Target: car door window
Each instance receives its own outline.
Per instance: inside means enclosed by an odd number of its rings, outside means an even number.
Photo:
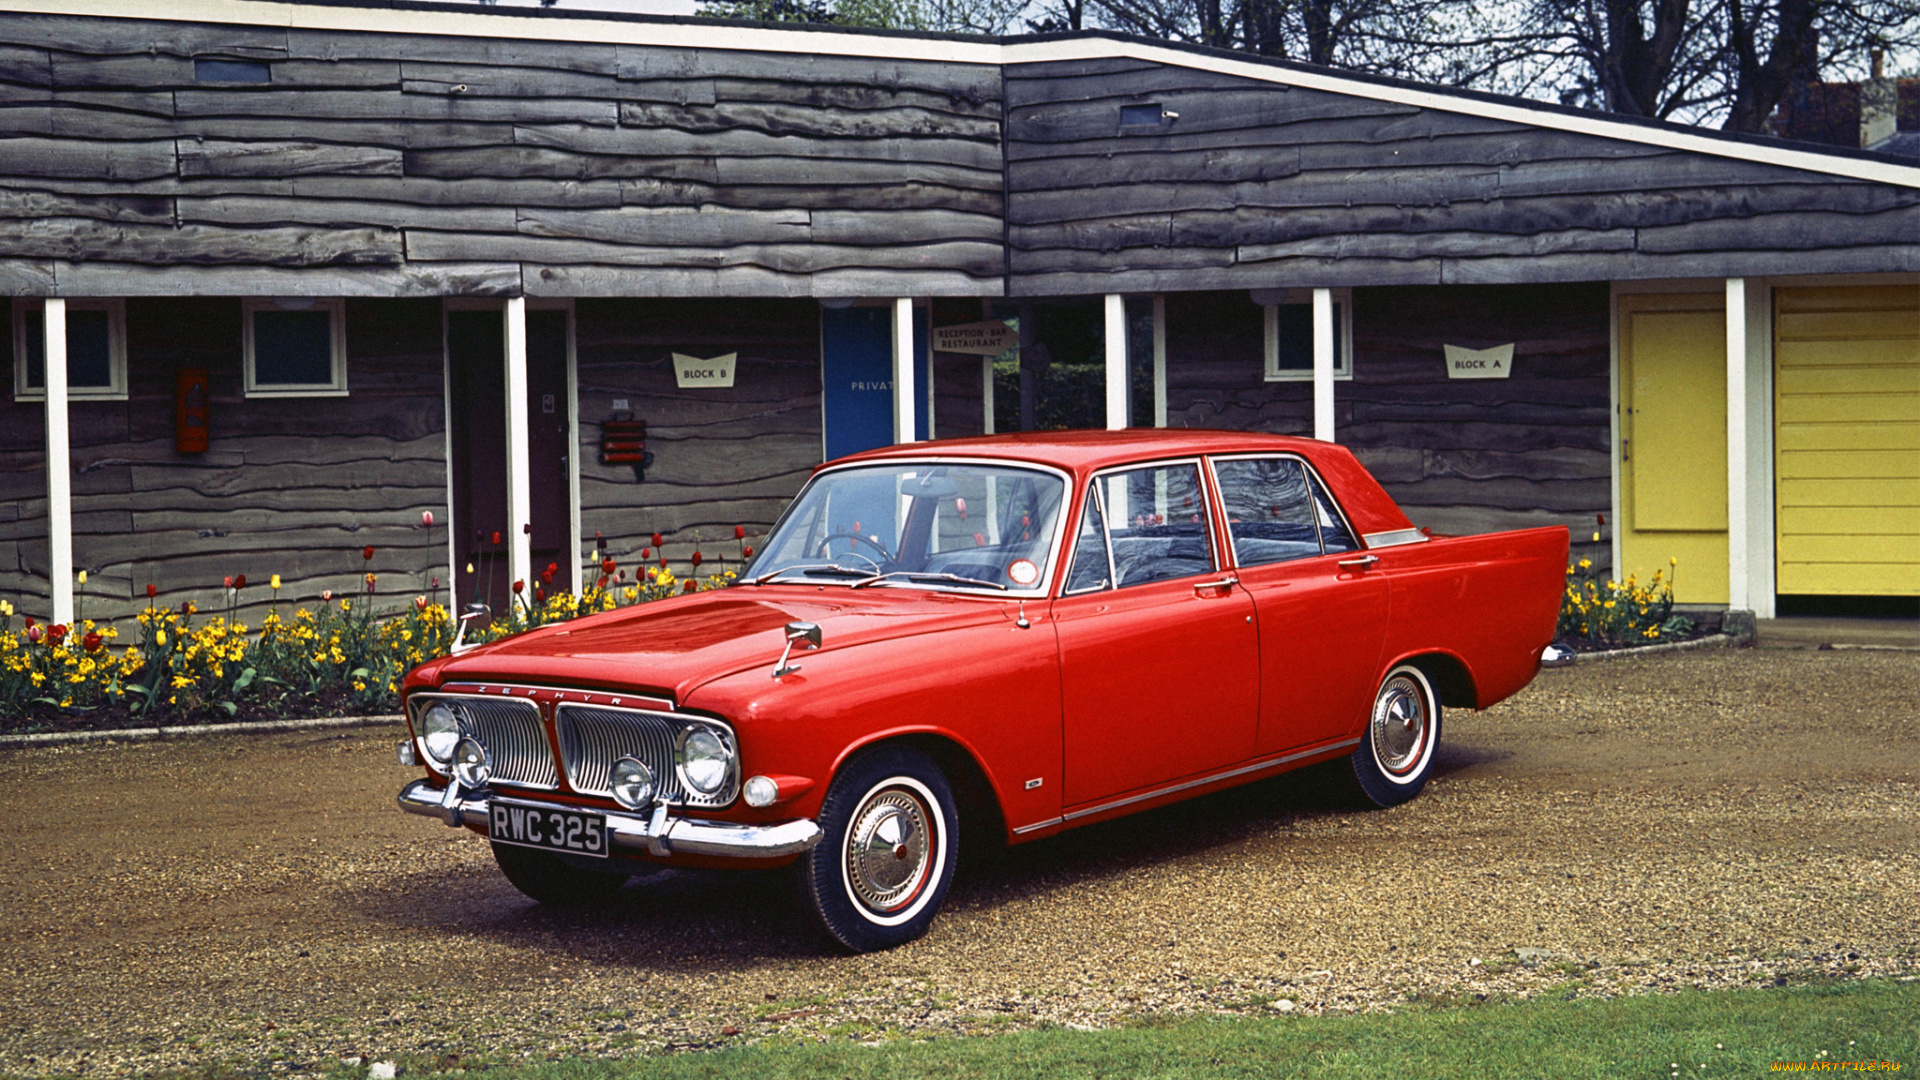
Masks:
[[[1089,487],[1074,548],[1074,559],[1065,591],[1069,593],[1105,588],[1110,584],[1111,567],[1104,523],[1094,489]]]
[[[1215,467],[1237,565],[1246,567],[1321,555],[1321,533],[1315,522],[1316,511],[1307,473],[1298,459],[1276,458],[1217,460]]]
[[[1358,550],[1359,545],[1318,478],[1310,475],[1308,480],[1312,490],[1322,546],[1328,554]]]
[[[1093,481],[1103,509],[1116,585],[1122,587],[1207,573],[1214,568],[1209,541],[1207,505],[1197,464],[1182,463],[1104,474]]]

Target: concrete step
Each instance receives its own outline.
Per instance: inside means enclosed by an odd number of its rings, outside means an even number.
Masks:
[[[1835,648],[1884,648],[1920,650],[1920,619],[1907,618],[1832,617],[1785,617],[1756,620],[1754,645],[1761,648],[1806,649]]]

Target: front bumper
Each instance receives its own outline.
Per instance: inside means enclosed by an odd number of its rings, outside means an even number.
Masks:
[[[602,810],[611,849],[663,856],[680,853],[745,858],[768,858],[803,853],[818,843],[823,834],[817,823],[803,818],[771,826],[672,818],[663,804],[647,816]],[[413,781],[401,790],[396,800],[403,811],[438,818],[453,826],[464,824],[486,831],[490,825],[489,791],[485,788],[462,792],[456,782],[451,793],[423,778]]]

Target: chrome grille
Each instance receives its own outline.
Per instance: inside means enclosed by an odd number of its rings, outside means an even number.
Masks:
[[[675,766],[677,739],[689,720],[666,714],[604,707],[564,704],[557,707],[555,720],[561,754],[571,788],[583,794],[610,796],[610,772],[613,761],[631,755],[647,765],[655,777],[656,797],[671,804],[713,806],[729,804],[734,796],[731,785],[711,797],[688,792],[681,783]],[[701,721],[723,731],[723,725]]]
[[[486,747],[492,760],[494,783],[542,789],[557,789],[558,778],[549,744],[544,731],[537,706],[531,701],[463,695],[440,698],[455,706],[463,718],[463,727]],[[421,696],[415,709],[423,708],[435,698]]]

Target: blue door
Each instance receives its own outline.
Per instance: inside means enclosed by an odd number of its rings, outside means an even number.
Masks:
[[[823,416],[826,460],[894,443],[892,360],[892,306],[822,309]],[[932,375],[927,345],[929,309],[917,306],[914,310],[914,360],[916,372],[915,429],[917,439],[928,438],[927,393]]]

